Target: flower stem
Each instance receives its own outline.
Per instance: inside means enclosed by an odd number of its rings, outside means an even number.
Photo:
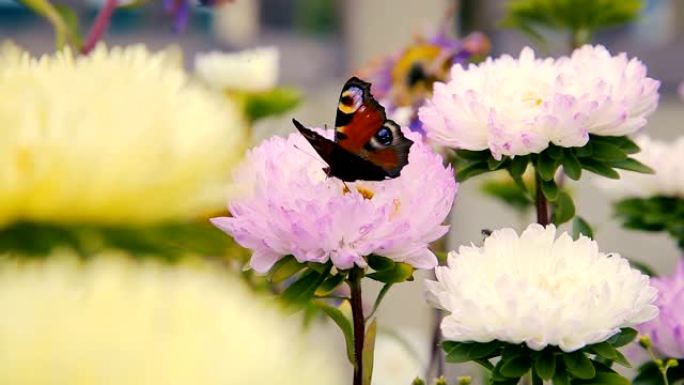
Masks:
[[[431,349],[429,365],[427,369],[426,378],[432,377],[433,369],[435,372],[434,378],[438,378],[444,375],[444,356],[441,348],[440,343],[442,337],[441,332],[441,323],[443,316],[441,309],[433,309],[433,325],[431,343]]]
[[[548,203],[546,198],[542,190],[542,180],[539,174],[535,171],[535,187],[536,191],[535,202],[537,217],[537,222],[544,226],[548,225],[550,222],[549,216]]]
[[[84,44],[80,52],[85,55],[89,54],[108,29],[111,18],[118,4],[118,0],[106,0],[105,4],[102,7],[97,15]]]
[[[363,312],[363,308],[361,284],[361,279],[363,275],[363,270],[358,267],[354,267],[349,274],[349,284],[351,291],[351,297],[350,299],[352,311],[352,315],[354,339],[354,356],[355,360],[353,382],[354,385],[363,385],[363,351],[365,335],[365,320]]]

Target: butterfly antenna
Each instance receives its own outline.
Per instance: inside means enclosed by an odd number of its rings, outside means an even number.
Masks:
[[[321,159],[315,156],[309,152],[301,148],[295,144],[294,143],[294,147],[305,154],[318,162],[323,164],[323,165],[327,166],[327,164]]]

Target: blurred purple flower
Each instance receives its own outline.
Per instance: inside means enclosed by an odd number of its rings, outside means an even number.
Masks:
[[[429,37],[418,36],[413,43],[395,54],[377,59],[367,68],[361,72],[363,77],[370,79],[373,93],[388,110],[390,117],[414,131],[423,132],[422,125],[417,115],[417,110],[432,93],[432,84],[437,81],[443,81],[447,80],[451,66],[459,63],[467,63],[478,58],[486,56],[490,49],[490,43],[486,36],[480,33],[473,33],[460,40],[450,36],[442,29],[439,33]],[[405,107],[410,107],[410,115],[406,110],[398,112],[400,116],[394,116],[394,113]]]
[[[653,286],[657,288],[659,292],[658,298],[656,304],[660,311],[658,317],[640,326],[639,329],[641,333],[649,336],[656,351],[664,357],[682,359],[684,358],[684,258],[677,265],[676,270],[672,276],[652,278],[651,282]]]
[[[164,0],[163,2],[164,10],[174,17],[174,31],[181,32],[185,30],[187,26],[191,11],[192,3],[191,5],[191,0]],[[198,2],[200,6],[212,7],[222,5],[233,1],[235,0],[199,0]]]
[[[286,138],[274,137],[265,141],[247,154],[245,161],[236,171],[235,182],[242,193],[229,200],[228,207],[233,217],[212,218],[213,224],[233,237],[240,245],[253,250],[250,266],[260,273],[266,272],[282,257],[292,254],[299,262],[332,262],[338,269],[349,269],[355,265],[366,267],[365,256],[377,254],[424,269],[433,268],[437,263],[437,258],[429,248],[429,244],[443,236],[449,227],[442,224],[451,208],[457,188],[452,169],[413,133],[408,132],[408,136],[416,142],[410,150],[409,161],[398,178],[378,182],[360,181],[345,184],[337,178],[327,178],[322,168],[326,165],[299,133],[292,134]],[[320,130],[324,135],[331,137],[334,132]]]

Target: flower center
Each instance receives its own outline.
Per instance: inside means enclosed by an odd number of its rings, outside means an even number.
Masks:
[[[374,197],[374,193],[373,191],[362,186],[355,186],[356,190],[362,195],[364,199],[368,199],[369,200],[373,198]],[[344,195],[350,192],[350,190],[346,184],[345,184],[342,191]]]

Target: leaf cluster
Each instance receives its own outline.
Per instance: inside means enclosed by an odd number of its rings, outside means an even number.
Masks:
[[[673,197],[656,196],[651,198],[635,198],[625,199],[616,203],[614,207],[615,216],[621,220],[624,227],[631,229],[653,232],[659,232],[663,231],[669,233],[677,242],[679,247],[684,249],[684,199]]]
[[[485,343],[445,341],[442,345],[447,361],[452,363],[475,362],[489,370],[491,375],[489,383],[493,385],[516,385],[527,372],[532,375],[533,383],[540,383],[544,381],[550,381],[555,385],[583,384],[627,385],[631,382],[611,368],[613,362],[629,367],[629,361],[616,349],[631,342],[637,335],[637,331],[630,328],[624,328],[617,334],[606,341],[590,345],[574,352],[566,353],[555,347],[550,346],[540,351],[531,350],[523,344],[513,344],[497,341]],[[491,361],[496,358],[500,358],[495,364]]]
[[[45,257],[56,249],[68,249],[85,258],[92,256],[103,250],[120,250],[139,258],[150,257],[161,258],[172,261],[189,254],[204,255],[227,255],[245,261],[249,255],[246,250],[238,246],[235,242],[213,226],[205,222],[171,222],[148,225],[135,225],[69,224],[58,224],[31,222],[17,222],[0,230],[0,253],[15,254],[22,257]]]
[[[350,270],[333,270],[332,262],[322,263],[300,263],[294,256],[290,255],[278,261],[268,273],[268,277],[275,285],[287,281],[287,288],[283,291],[282,296],[286,303],[296,306],[303,306],[313,299],[329,297],[334,291],[348,279]],[[415,270],[411,265],[401,262],[396,262],[388,258],[376,255],[371,255],[367,258],[368,264],[372,271],[364,274],[368,278],[390,285],[401,282],[413,280],[413,274]]]
[[[601,28],[623,24],[636,20],[643,6],[644,0],[510,0],[507,5],[505,18],[501,21],[504,26],[520,29],[537,37],[541,37],[540,27],[572,31],[585,31],[589,34]]]
[[[575,216],[575,206],[568,192],[559,187],[555,178],[557,171],[561,168],[570,179],[579,180],[584,170],[612,179],[619,179],[620,175],[616,170],[620,169],[643,173],[653,173],[652,169],[630,156],[641,150],[629,137],[609,137],[590,135],[590,139],[585,146],[568,148],[560,147],[553,144],[540,153],[518,156],[503,156],[499,159],[494,158],[489,150],[476,151],[456,150],[454,161],[457,179],[461,182],[478,175],[499,170],[507,170],[522,194],[511,197],[519,201],[524,196],[530,203],[535,200],[522,176],[530,163],[534,167],[537,181],[541,184],[541,190],[545,197],[554,206],[552,221],[556,224],[563,224]]]

